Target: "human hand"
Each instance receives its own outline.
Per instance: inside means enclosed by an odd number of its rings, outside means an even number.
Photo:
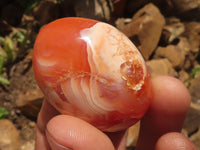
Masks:
[[[154,97],[151,105],[148,112],[141,121],[140,133],[136,149],[137,150],[197,150],[193,143],[191,142],[179,132],[181,131],[184,121],[190,105],[190,96],[187,90],[182,83],[178,80],[174,78],[166,76],[161,76],[153,79],[152,80],[154,92]],[[88,123],[78,118],[66,115],[60,115],[45,99],[40,113],[38,117],[37,127],[36,146],[36,150],[66,150],[70,149],[77,150],[125,150],[126,135],[126,131],[122,131],[113,133],[104,133]]]

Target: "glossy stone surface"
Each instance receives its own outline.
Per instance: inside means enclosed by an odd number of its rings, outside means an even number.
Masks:
[[[152,98],[152,90],[151,81],[144,61],[140,53],[128,38],[111,25],[93,20],[80,18],[64,18],[55,21],[45,26],[39,33],[34,46],[33,59],[33,65],[35,76],[39,86],[48,100],[58,111],[64,114],[76,116],[90,123],[103,131],[108,131],[110,132],[122,130],[134,124],[143,117],[148,108]]]

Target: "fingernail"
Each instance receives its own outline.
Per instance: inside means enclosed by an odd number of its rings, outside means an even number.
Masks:
[[[51,135],[47,132],[49,131],[46,131],[46,136],[49,144],[52,150],[71,150],[73,149],[64,146],[56,142],[52,136],[49,136]]]

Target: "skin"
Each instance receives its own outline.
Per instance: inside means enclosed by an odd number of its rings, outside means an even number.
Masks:
[[[166,76],[160,76],[152,79],[154,93],[154,97],[150,107],[147,113],[141,121],[141,125],[139,137],[137,145],[136,150],[178,150],[198,150],[191,141],[180,133],[187,113],[190,105],[190,96],[187,90],[183,84],[178,80],[174,78]],[[115,150],[125,150],[126,135],[126,131],[122,131],[113,133],[104,133],[99,130],[93,126],[84,121],[74,117],[65,115],[60,115],[45,99],[43,105],[38,117],[37,127],[36,150],[66,150],[70,149],[77,150]]]

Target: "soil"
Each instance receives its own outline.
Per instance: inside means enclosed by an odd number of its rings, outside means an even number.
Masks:
[[[9,80],[10,81],[10,85],[9,86],[1,85],[0,88],[0,99],[1,99],[0,103],[0,107],[4,107],[5,108],[9,111],[9,115],[7,116],[6,117],[13,122],[17,129],[19,129],[21,134],[22,140],[29,141],[34,140],[35,138],[35,130],[36,124],[35,126],[36,119],[34,118],[28,118],[25,113],[24,115],[18,106],[17,105],[17,99],[18,101],[20,95],[25,93],[30,90],[35,89],[36,89],[37,85],[37,84],[34,78],[34,75],[32,67],[31,56],[29,60],[25,59],[28,57],[24,57],[26,58],[22,59],[14,64],[11,68]],[[29,55],[30,55],[32,50],[30,50]]]

